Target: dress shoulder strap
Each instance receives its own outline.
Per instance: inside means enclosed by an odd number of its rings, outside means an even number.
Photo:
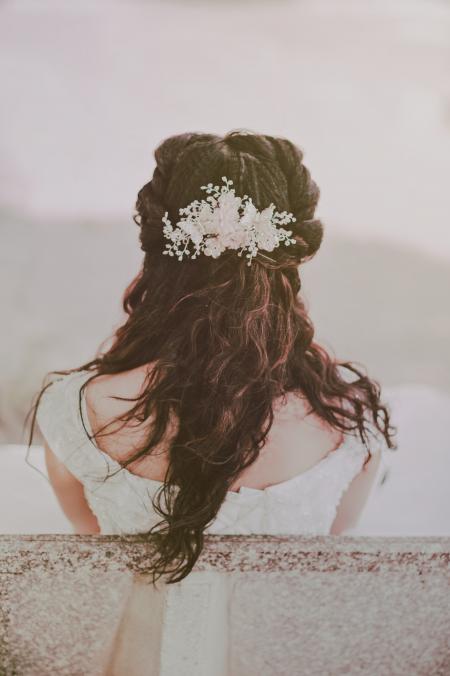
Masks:
[[[91,474],[98,477],[100,471],[103,475],[108,468],[104,456],[98,452],[92,443],[83,424],[80,390],[82,385],[92,374],[88,371],[79,371],[61,375],[50,380],[42,395],[37,408],[36,419],[40,430],[48,445],[53,452],[77,478],[82,479]]]

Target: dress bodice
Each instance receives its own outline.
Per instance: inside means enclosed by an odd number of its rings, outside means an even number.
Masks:
[[[76,478],[82,483],[87,502],[97,518],[102,534],[121,534],[144,533],[162,520],[152,506],[152,499],[163,482],[133,474],[96,446],[88,436],[92,434],[87,413],[84,392],[80,393],[81,386],[94,372],[85,370],[56,377],[42,395],[37,412],[37,423],[50,448]],[[346,432],[341,445],[308,470],[287,480],[263,489],[258,489],[241,486],[238,492],[229,491],[214,520],[204,532],[213,534],[329,534],[341,497],[352,480],[361,469],[367,454],[366,448],[359,437]],[[279,419],[289,418],[295,405],[295,394],[289,393],[282,407],[274,410]],[[382,444],[375,436],[374,444]]]

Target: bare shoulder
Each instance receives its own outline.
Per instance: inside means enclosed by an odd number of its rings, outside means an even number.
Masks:
[[[302,448],[301,457],[305,462],[305,468],[319,461],[340,445],[344,439],[342,431],[328,423],[315,412],[306,397],[290,393],[285,406],[280,406],[279,402],[275,406],[275,412],[274,423],[269,433],[269,438],[274,441],[276,447],[298,458],[299,454],[299,448]]]
[[[127,371],[115,374],[107,374],[98,376],[89,383],[86,388],[86,402],[100,415],[104,413],[109,416],[129,410],[135,403],[131,401],[124,401],[122,398],[126,399],[135,398],[141,394],[145,385],[145,380],[151,368],[150,364]]]
[[[126,413],[135,406],[136,402],[129,399],[137,397],[143,392],[147,375],[151,367],[148,365],[117,374],[100,375],[87,384],[85,392],[85,398],[87,411],[91,428],[95,432],[99,432],[103,426],[110,424],[106,431],[110,434],[104,436],[100,433],[96,440],[97,446],[116,460],[123,460],[130,456],[130,452],[140,449],[147,438],[151,427],[152,417],[142,422],[132,419],[128,421],[114,421],[117,417]],[[141,465],[148,459],[144,458],[140,461]],[[133,469],[133,464],[129,467]]]

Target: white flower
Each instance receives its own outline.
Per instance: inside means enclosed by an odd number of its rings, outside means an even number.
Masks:
[[[251,265],[251,259],[256,256],[259,250],[271,251],[283,241],[286,246],[297,241],[289,236],[293,233],[279,226],[296,220],[290,212],[276,212],[273,203],[259,213],[249,196],[245,195],[241,198],[235,195],[235,190],[231,186],[233,182],[225,177],[221,177],[225,185],[218,187],[210,183],[201,187],[209,196],[204,200],[195,200],[185,207],[179,210],[180,219],[174,228],[168,218],[167,211],[163,219],[163,234],[172,244],[165,244],[166,250],[162,253],[177,257],[181,261],[184,255],[194,258],[201,252],[216,259],[226,249],[239,250],[238,256],[247,251],[248,265]],[[189,245],[192,241],[195,252],[190,252]]]
[[[207,238],[204,246],[203,253],[208,256],[213,256],[211,257],[216,258],[222,253],[223,249],[220,242],[219,242],[218,238]]]
[[[187,221],[185,222],[181,222],[180,226],[183,231],[190,236],[190,238],[196,245],[200,244],[203,238],[203,234],[197,226],[196,224],[191,221]]]
[[[200,231],[204,234],[211,234],[215,232],[214,228],[213,217],[213,211],[210,205],[206,202],[202,202],[197,215],[197,224]]]
[[[255,222],[255,231],[258,248],[268,251],[272,251],[278,244],[278,239],[276,235],[276,229],[272,222],[272,218],[274,210],[274,205],[271,205],[256,215]]]
[[[214,212],[217,217],[217,232],[221,234],[235,232],[239,227],[240,215],[239,210],[241,206],[241,199],[234,196],[234,190],[231,192],[222,193],[218,199],[218,206]]]

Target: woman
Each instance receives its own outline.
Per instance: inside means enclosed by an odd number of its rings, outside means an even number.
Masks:
[[[321,244],[324,226],[313,216],[320,192],[302,161],[302,151],[287,139],[237,130],[223,136],[190,132],[167,138],[155,151],[156,166],[152,179],[139,191],[134,219],[139,226],[141,247],[145,253],[142,268],[125,292],[123,304],[127,317],[108,347],[77,369],[61,371],[41,390],[35,406],[38,423],[44,437],[48,475],[62,508],[78,533],[151,533],[155,542],[154,581],[165,573],[168,582],[178,582],[189,574],[202,549],[204,533],[339,534],[354,526],[370,492],[383,448],[394,448],[388,408],[380,400],[380,386],[349,362],[336,362],[313,339],[315,331],[299,294],[301,265],[312,258]]]

